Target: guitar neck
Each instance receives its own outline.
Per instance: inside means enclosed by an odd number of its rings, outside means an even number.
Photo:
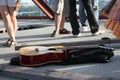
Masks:
[[[93,48],[104,47],[102,46],[94,45],[90,46],[92,45],[87,45],[83,46],[69,46],[59,47],[55,46],[57,47],[52,47],[47,50],[63,50],[76,49],[82,49],[89,48]]]

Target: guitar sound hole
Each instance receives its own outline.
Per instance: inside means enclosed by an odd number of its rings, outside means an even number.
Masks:
[[[36,52],[40,52],[40,51],[37,47],[35,50]]]

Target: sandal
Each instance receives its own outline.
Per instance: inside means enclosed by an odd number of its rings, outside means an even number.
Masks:
[[[52,34],[49,36],[54,37],[55,37],[59,35],[59,32],[58,32],[54,30]]]
[[[11,43],[6,46],[9,47],[16,46],[17,44],[17,42],[15,41],[11,41]]]
[[[11,43],[11,39],[8,39],[4,44],[3,42],[3,46],[6,46],[10,44]]]
[[[70,30],[69,32],[68,30],[64,28],[61,30],[59,30],[59,34],[70,34]]]

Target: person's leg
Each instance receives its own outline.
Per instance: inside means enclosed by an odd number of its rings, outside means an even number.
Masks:
[[[59,34],[70,34],[70,31],[65,28],[64,29],[65,17],[63,14],[61,21],[59,32]]]
[[[64,28],[65,16],[62,15],[60,25],[60,30],[62,30]]]
[[[59,33],[62,34],[70,34],[70,31],[65,28],[64,29],[65,18],[69,16],[69,0],[64,0],[64,6],[62,16],[60,27]]]
[[[80,22],[83,27],[86,23],[87,19],[87,17],[84,6],[81,0],[79,0],[79,12]]]
[[[89,31],[87,21],[87,14],[83,4],[81,0],[79,0],[79,15],[81,26],[80,31],[82,32]]]
[[[13,25],[14,33],[14,35],[17,31],[18,27],[16,16],[17,15],[17,11],[15,11],[15,8],[11,7],[9,7],[9,11],[11,19],[12,25]]]
[[[70,34],[70,30],[69,32],[68,30],[64,28],[65,16],[64,16],[60,14],[55,14],[55,30],[51,35],[51,37],[54,37],[59,35],[60,34]]]
[[[92,8],[90,0],[82,0],[84,6],[87,12],[88,21],[89,23],[92,35],[96,36],[101,34],[104,33],[106,32],[103,30],[99,30],[99,25],[95,17],[93,12],[93,8]]]
[[[69,18],[72,29],[72,34],[74,35],[78,35],[80,31],[79,32],[80,25],[79,27],[79,23],[76,16],[77,16],[76,13],[77,9],[76,11],[76,0],[69,0]]]
[[[97,9],[95,12],[95,15],[98,22],[99,19],[99,0],[95,0],[95,2]]]
[[[95,16],[98,22],[99,18],[99,0],[91,0],[94,12]]]
[[[55,3],[56,3],[55,6],[55,30],[51,35],[51,37],[54,37],[60,34],[68,34],[71,33],[67,30],[62,28],[64,28],[65,16],[69,13],[65,11],[68,11],[66,10],[67,6],[67,1],[66,3],[67,0],[66,1],[62,0],[56,0]],[[64,29],[65,32],[63,32]],[[65,4],[65,5],[64,6],[64,4]],[[68,33],[68,32],[69,32],[70,33]]]
[[[59,31],[62,17],[63,5],[63,0],[54,0],[55,5],[54,6],[55,21],[55,29],[51,35],[51,37],[55,37],[55,36],[59,35]]]
[[[55,14],[55,28],[56,32],[60,33],[59,32],[60,26],[61,25],[62,15],[58,14]]]
[[[55,14],[55,29],[51,35],[49,36],[54,37],[55,37],[59,35],[59,31],[61,23],[62,15],[58,14]]]
[[[99,26],[97,21],[94,15],[92,7],[90,0],[82,0],[82,1],[87,13],[88,20],[90,27],[92,33],[94,33],[98,31],[99,30]]]
[[[10,39],[15,41],[15,36],[13,26],[11,20],[11,18],[9,12],[8,7],[2,6],[0,8],[0,12],[3,20],[8,34],[10,38]]]

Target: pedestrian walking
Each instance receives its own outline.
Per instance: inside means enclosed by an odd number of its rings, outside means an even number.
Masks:
[[[99,27],[99,25],[97,21],[93,12],[93,11],[90,0],[81,0],[86,10],[87,14],[87,16],[88,20],[92,35],[96,36],[101,34],[105,32],[104,30],[100,30]],[[76,10],[77,12],[76,7],[76,0],[69,0],[69,17],[72,28],[72,34],[76,37],[80,36],[80,33],[79,28],[80,28],[76,15]]]
[[[64,26],[65,18],[68,17],[69,13],[69,4],[68,0],[54,0],[55,5],[54,9],[55,7],[54,11],[55,15],[55,29],[51,35],[51,37],[55,37],[61,34],[71,34],[69,33],[71,32],[64,28]]]
[[[9,46],[14,46],[18,43],[17,42],[15,38],[15,35],[17,31],[17,26],[18,28],[16,16],[19,9],[21,0],[0,0],[0,13],[4,23],[6,29],[9,36],[8,40],[2,45]]]
[[[79,15],[81,26],[80,30],[81,32],[88,31],[89,31],[88,25],[87,22],[87,14],[83,4],[81,0],[79,0]],[[99,20],[99,0],[91,0],[91,2],[93,10],[95,16],[97,21]]]

